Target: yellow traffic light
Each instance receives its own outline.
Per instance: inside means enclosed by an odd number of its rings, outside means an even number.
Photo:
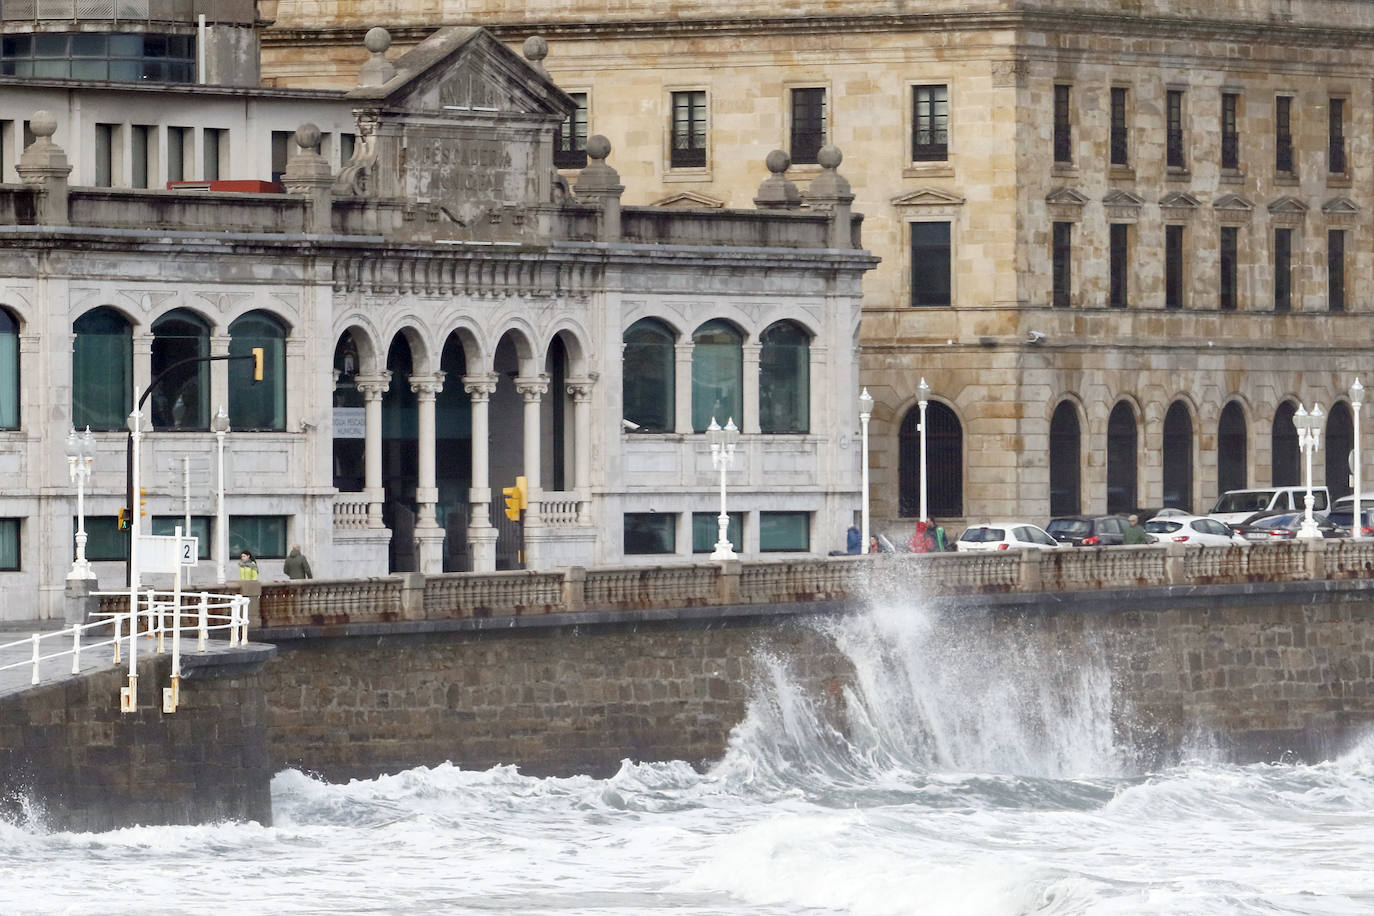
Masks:
[[[260,347],[255,347],[251,350],[254,361],[253,381],[258,382],[262,381],[264,377],[264,348]]]
[[[130,526],[130,511],[127,507],[123,507],[118,510],[118,530],[127,530]]]
[[[514,486],[503,488],[506,516],[513,521],[518,521],[522,510],[528,506],[528,494],[527,479],[523,476],[518,476]]]
[[[146,516],[146,493],[146,488],[140,488],[139,493],[139,502],[138,500],[139,510],[139,517]]]

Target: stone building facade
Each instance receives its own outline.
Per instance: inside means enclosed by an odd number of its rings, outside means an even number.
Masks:
[[[918,510],[920,380],[927,381],[930,514],[954,521],[1172,505],[1204,511],[1226,488],[1302,482],[1293,413],[1318,401],[1328,417],[1314,476],[1336,491],[1346,489],[1354,422],[1347,387],[1366,366],[1374,331],[1364,282],[1374,264],[1368,219],[1374,170],[1370,51],[1374,46],[1374,6],[1351,0],[1250,0],[1237,4],[1102,0],[898,4],[876,0],[791,5],[656,3],[397,4],[391,23],[400,43],[412,42],[429,20],[481,23],[514,45],[535,32],[550,44],[545,66],[582,108],[564,127],[566,156],[588,132],[610,137],[635,204],[740,206],[755,193],[749,165],[774,146],[792,152],[788,177],[804,188],[819,172],[814,153],[826,141],[842,146],[868,245],[883,261],[864,281],[861,379],[875,398],[871,459],[876,525],[906,535]],[[264,38],[264,77],[282,86],[336,86],[355,67],[360,6],[281,0]]]
[[[84,117],[29,112],[17,183],[0,184],[0,452],[9,483],[0,496],[0,577],[9,595],[42,594],[38,607],[11,601],[0,617],[57,616],[78,512],[63,445],[72,427],[93,429],[93,474],[85,491],[87,549],[102,586],[123,584],[125,540],[115,516],[127,503],[130,410],[140,408],[141,532],[169,533],[188,516],[203,558],[192,580],[234,577],[241,548],[258,554],[263,577],[278,578],[288,545],[300,543],[319,577],[702,560],[714,544],[721,491],[705,433],[711,418],[742,431],[727,475],[732,542],[739,555],[813,556],[841,546],[859,500],[859,456],[851,441],[861,278],[876,260],[862,248],[837,150],[802,211],[794,186],[759,163],[759,209],[670,209],[621,206],[622,185],[603,137],[588,141],[589,164],[567,179],[553,168],[554,131],[575,105],[540,68],[537,41],[528,61],[481,29],[447,28],[388,61],[386,32],[376,30],[353,90],[248,94],[243,130],[266,146],[279,120],[315,103],[319,112],[292,133],[292,153],[279,177],[266,173],[266,157],[244,156],[232,179],[263,182],[260,192],[129,187],[126,170],[100,188],[70,158],[131,104],[118,87],[0,79],[0,98],[76,98]],[[201,99],[210,118],[224,94],[163,85],[163,111],[178,120]],[[357,141],[346,164],[322,153],[322,124]],[[502,490],[524,479],[528,501],[516,523],[505,518]],[[218,530],[215,495],[222,447],[228,530]],[[145,113],[146,134],[165,150],[169,122]],[[253,381],[253,348],[263,350],[263,381]]]

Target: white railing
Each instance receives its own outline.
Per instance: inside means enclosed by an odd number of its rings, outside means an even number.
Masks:
[[[112,664],[119,665],[124,654],[128,656],[129,686],[121,690],[121,710],[132,713],[136,708],[138,637],[155,638],[157,654],[167,651],[167,637],[171,637],[172,685],[164,690],[163,712],[174,712],[179,695],[181,641],[184,630],[196,634],[198,654],[206,651],[210,633],[227,631],[228,646],[237,647],[247,641],[250,599],[246,596],[214,593],[180,593],[150,589],[139,591],[137,604],[133,611],[99,612],[102,619],[28,637],[0,645],[0,658],[8,650],[31,648],[25,660],[0,665],[0,671],[31,667],[30,685],[40,684],[42,665],[71,657],[70,674],[80,673],[82,652],[110,650]],[[128,598],[128,592],[95,592],[96,596],[115,595]]]
[[[369,525],[369,503],[365,501],[356,502],[352,501],[336,501],[333,505],[333,525],[335,529],[354,530],[360,530],[367,529]]]

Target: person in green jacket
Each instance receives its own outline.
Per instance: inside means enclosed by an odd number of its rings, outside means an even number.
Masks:
[[[1150,542],[1150,538],[1146,532],[1139,524],[1139,520],[1138,515],[1132,514],[1128,516],[1128,525],[1123,534],[1123,544],[1128,545],[1135,545],[1146,544]]]
[[[283,571],[289,579],[309,579],[313,577],[312,571],[308,560],[302,553],[299,545],[293,545],[283,564]]]

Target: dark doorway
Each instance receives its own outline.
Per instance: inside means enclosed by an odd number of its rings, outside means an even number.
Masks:
[[[358,493],[365,489],[365,397],[357,388],[357,376],[360,364],[359,352],[351,333],[345,331],[336,345],[334,356],[334,367],[336,378],[332,402],[333,410],[333,486],[341,492]]]
[[[1291,402],[1285,401],[1276,409],[1271,432],[1271,486],[1296,486],[1301,484],[1300,459],[1297,432],[1293,422],[1297,407]]]
[[[445,530],[443,571],[472,571],[472,561],[466,538],[469,521],[469,489],[471,485],[471,399],[464,389],[463,376],[467,374],[464,349],[458,337],[450,334],[441,357],[441,369],[445,374],[442,390],[436,396],[436,445],[436,485],[439,493],[435,519]]]
[[[1245,418],[1239,404],[1233,401],[1223,408],[1218,425],[1218,494],[1237,489],[1243,489],[1247,486],[1248,474],[1248,442]]]
[[[1349,407],[1343,402],[1338,401],[1332,405],[1327,418],[1325,431],[1321,444],[1325,451],[1325,482],[1332,501],[1353,492],[1351,477],[1352,472],[1351,453],[1354,447],[1353,420]]]
[[[1193,430],[1191,418],[1187,407],[1182,401],[1176,401],[1170,407],[1165,417],[1163,432],[1162,450],[1163,506],[1182,509],[1190,513],[1194,511],[1193,498]]]
[[[927,402],[927,511],[932,518],[962,517],[962,427],[953,410],[938,402]],[[902,516],[913,517],[919,514],[920,452],[920,406],[913,406],[906,414],[899,432],[899,509]]]
[[[1081,510],[1081,441],[1080,426],[1076,410],[1071,402],[1063,401],[1057,407],[1052,418],[1050,432],[1049,476],[1050,480],[1050,514],[1055,517],[1080,514]]]
[[[411,391],[409,378],[413,371],[413,362],[410,348],[403,335],[397,335],[388,351],[387,368],[391,373],[389,388],[383,398],[383,522],[392,532],[389,551],[389,567],[392,572],[416,571],[417,562],[416,547],[414,539],[414,522],[417,511],[416,494],[418,471],[417,439],[418,435],[417,396]]]
[[[1107,438],[1107,512],[1112,513],[1127,513],[1137,508],[1137,426],[1134,412],[1128,403],[1120,402],[1114,408],[1109,418]]]

